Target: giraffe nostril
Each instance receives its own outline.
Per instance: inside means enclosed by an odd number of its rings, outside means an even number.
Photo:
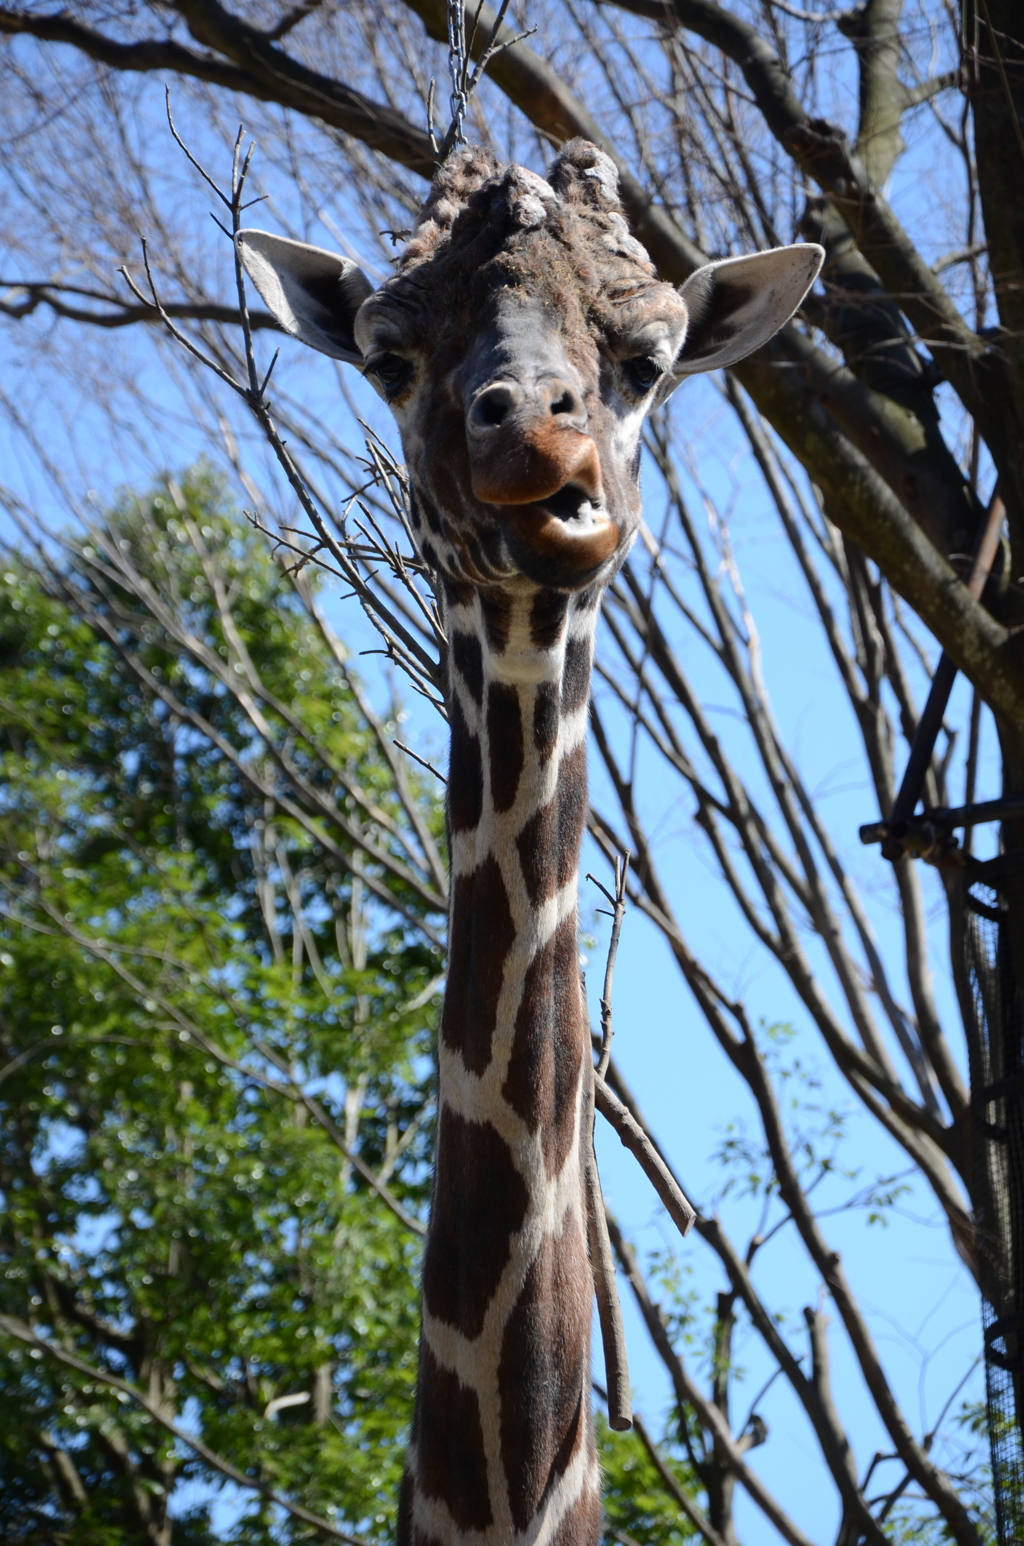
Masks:
[[[544,428],[561,431],[569,429],[585,433],[588,426],[588,415],[582,394],[576,384],[562,376],[551,374],[526,387],[515,379],[494,380],[482,387],[469,402],[465,421],[468,434],[481,450],[485,446],[492,448],[511,436],[530,435]]]
[[[541,382],[538,387],[538,395],[542,403],[546,402],[547,413],[558,422],[560,428],[570,425],[575,429],[586,430],[588,416],[580,391],[572,382],[562,378],[554,377]]]
[[[489,427],[495,427],[501,424],[507,415],[511,404],[503,398],[499,399],[492,396],[484,399],[477,407],[477,419]]]
[[[481,433],[498,428],[503,424],[519,401],[521,394],[511,383],[495,383],[480,392],[474,400],[467,415],[468,426],[472,432]]]

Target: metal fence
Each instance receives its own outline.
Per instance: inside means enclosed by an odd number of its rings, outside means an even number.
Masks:
[[[999,1546],[1024,1546],[1024,1448],[1019,1420],[1024,1408],[1024,1102],[1024,1022],[1021,1000],[1024,989],[1024,953],[1015,920],[1020,920],[1024,878],[1018,853],[971,866],[963,880],[962,939],[963,984],[969,1048],[973,1127],[973,1184],[982,1294],[988,1419]]]

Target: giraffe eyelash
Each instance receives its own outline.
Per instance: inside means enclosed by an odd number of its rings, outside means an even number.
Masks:
[[[665,371],[664,363],[655,357],[641,355],[625,361],[625,370],[631,384],[638,393],[645,395],[653,389]]]
[[[389,400],[397,396],[410,384],[413,373],[412,362],[391,351],[383,351],[366,362],[363,371],[364,376],[370,377],[376,381],[385,397]]]

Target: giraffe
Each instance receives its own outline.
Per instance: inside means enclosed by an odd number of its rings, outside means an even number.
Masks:
[[[420,1358],[416,1402],[399,1509],[399,1546],[594,1546],[600,1534],[600,1481],[590,1405],[592,1273],[588,1254],[587,1169],[591,1152],[592,1057],[578,964],[577,882],[587,805],[586,736],[592,651],[602,592],[626,556],[640,521],[639,474],[642,420],[686,374],[731,364],[765,342],[794,312],[819,270],[823,251],[806,244],[707,265],[678,289],[660,281],[622,214],[614,165],[598,147],[579,139],[563,146],[546,178],[468,148],[439,170],[395,273],[376,289],[352,260],[262,232],[241,232],[237,242],[248,273],[283,329],[319,351],[359,366],[396,416],[407,467],[414,538],[440,596],[449,645],[446,699],[451,733],[447,811],[451,881],[448,970],[438,1039],[439,1109],[431,1208],[422,1269]]]

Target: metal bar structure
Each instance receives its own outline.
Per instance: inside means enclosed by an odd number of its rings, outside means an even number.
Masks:
[[[901,785],[890,816],[892,823],[912,815],[918,802],[957,670],[951,658],[943,651],[934,675],[928,699],[921,716]],[[975,545],[967,585],[973,599],[980,600],[999,548],[1001,532],[1006,515],[1004,503],[996,489],[991,499],[985,523]]]
[[[969,1181],[982,1308],[988,1427],[991,1449],[998,1546],[1024,1546],[1024,1440],[1021,1417],[1024,1412],[1024,952],[1020,922],[1024,899],[1024,851],[1016,847],[982,863],[970,857],[954,835],[954,829],[1024,816],[1024,796],[1006,796],[953,808],[933,807],[916,814],[956,674],[955,662],[944,652],[940,657],[890,817],[860,827],[861,843],[880,843],[882,856],[892,862],[915,857],[960,874],[950,886],[953,967],[966,1033],[971,1093],[967,1130],[970,1148]],[[996,491],[973,555],[968,586],[975,599],[980,599],[998,551],[1005,509]]]
[[[978,811],[1001,802],[984,802],[953,813],[937,808],[916,818],[914,813],[919,802],[957,672],[956,664],[944,650],[939,658],[926,703],[918,723],[903,777],[889,818],[860,827],[860,840],[866,844],[880,842],[883,857],[893,862],[908,857],[920,857],[937,864],[964,867],[964,856],[952,834],[952,826],[966,826],[998,818],[1003,812],[972,816],[971,820],[951,820],[952,815]],[[980,599],[995,561],[1006,511],[997,489],[992,495],[986,519],[975,545],[967,585],[974,600]]]
[[[858,830],[861,844],[869,845],[881,843],[886,857],[928,856],[927,845],[944,845],[943,852],[959,852],[951,835],[954,829],[962,829],[1024,813],[1024,797],[1003,797],[954,808],[944,807],[931,807],[918,814],[897,819],[895,811],[892,818],[862,825]],[[887,845],[902,845],[899,854],[885,853]]]

